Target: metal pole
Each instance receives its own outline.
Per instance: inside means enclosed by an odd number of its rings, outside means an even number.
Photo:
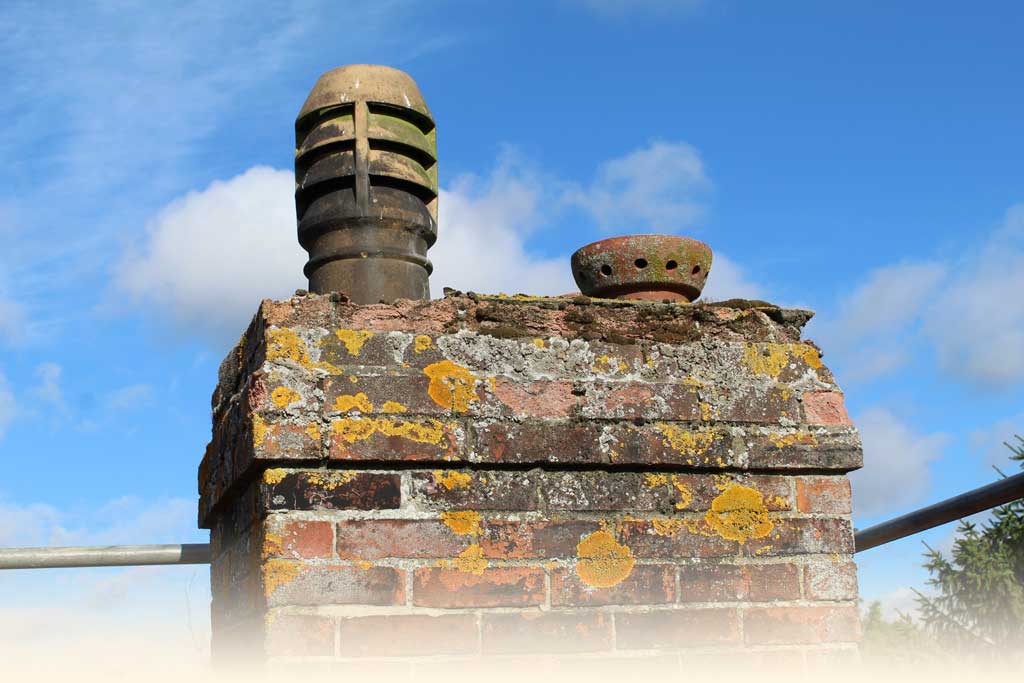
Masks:
[[[1020,473],[929,506],[855,533],[855,552],[859,552],[933,528],[961,518],[1005,504],[1024,497],[1024,473]]]
[[[167,544],[160,545],[104,546],[29,548],[0,548],[0,569],[28,569],[51,568],[154,565],[210,564],[211,556],[209,544]]]

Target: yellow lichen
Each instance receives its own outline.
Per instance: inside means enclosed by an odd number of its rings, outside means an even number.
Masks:
[[[444,524],[455,533],[461,535],[479,534],[481,532],[480,523],[481,517],[478,512],[471,510],[465,510],[463,511],[448,511],[440,513],[440,517]]]
[[[361,569],[367,571],[373,567],[373,563],[367,560],[362,560],[357,562],[357,566]]]
[[[253,443],[255,447],[259,447],[263,445],[269,429],[264,420],[258,415],[252,415],[252,423]]]
[[[576,573],[585,584],[598,588],[606,588],[614,586],[629,576],[635,562],[632,552],[629,547],[618,543],[608,531],[601,530],[593,533],[580,541],[577,546],[577,556]]]
[[[264,562],[262,567],[264,591],[266,597],[270,597],[276,589],[282,585],[290,582],[296,578],[301,571],[300,564],[291,561],[280,559],[271,559]]]
[[[768,535],[774,527],[761,493],[752,488],[737,484],[732,484],[712,501],[711,509],[706,512],[705,519],[709,526],[721,537],[743,543],[750,539],[761,538]]]
[[[613,373],[616,371],[623,372],[628,369],[628,365],[620,359],[605,354],[595,358],[595,361],[592,369],[596,372],[608,374]]]
[[[796,354],[800,355],[808,366],[815,370],[820,369],[822,365],[818,351],[813,347],[809,345],[795,345],[794,349]]]
[[[701,419],[704,421],[710,421],[712,418],[712,407],[709,403],[703,402],[700,403]]]
[[[376,420],[369,418],[345,418],[332,421],[331,426],[332,433],[344,441],[351,444],[363,440],[368,439],[377,430]]]
[[[818,352],[814,347],[806,344],[790,344],[766,343],[761,345],[750,343],[745,347],[743,360],[752,372],[778,378],[784,368],[788,366],[794,357],[802,359],[807,366],[816,370],[822,367]]]
[[[265,484],[272,485],[279,483],[287,476],[288,472],[286,469],[278,468],[272,468],[264,471],[263,473],[262,480]]]
[[[472,544],[456,557],[449,565],[462,572],[473,574],[478,576],[483,574],[489,563],[483,556],[482,548],[477,544]]]
[[[651,520],[653,531],[660,536],[674,536],[684,528],[685,524],[684,520],[668,518],[656,518]]]
[[[435,484],[442,486],[448,490],[468,489],[472,481],[472,476],[468,473],[449,470],[434,470],[432,474]]]
[[[431,337],[427,335],[419,335],[414,338],[414,351],[418,354],[430,349],[432,345]]]
[[[404,405],[395,401],[386,401],[381,408],[381,412],[391,414],[408,412],[408,408]]]
[[[679,495],[679,500],[676,502],[675,507],[680,510],[686,509],[691,505],[693,498],[693,493],[689,486],[680,480],[677,476],[672,476],[672,483]]]
[[[768,439],[776,448],[782,448],[799,444],[814,446],[818,445],[817,439],[813,434],[805,432],[796,432],[782,435],[776,434],[769,435]]]
[[[683,384],[693,387],[699,388],[703,386],[703,382],[700,381],[692,377],[688,377],[683,380]]]
[[[318,423],[314,422],[309,422],[305,429],[305,433],[312,439],[319,442],[321,439],[321,434]]]
[[[310,362],[305,344],[294,330],[287,328],[279,328],[267,330],[267,339],[266,360],[273,361],[281,359],[290,360],[304,366],[308,366]]]
[[[376,420],[376,429],[382,434],[404,438],[419,443],[439,445],[443,439],[445,431],[444,424],[436,420],[429,419],[424,422],[404,421],[398,421],[383,418]]]
[[[655,488],[664,485],[669,485],[668,475],[664,474],[656,474],[648,473],[644,475],[643,483],[646,488]]]
[[[265,559],[269,557],[281,554],[283,541],[282,537],[278,534],[266,533],[264,536],[262,550],[262,558]]]
[[[326,490],[334,490],[352,481],[356,476],[354,472],[348,471],[314,471],[307,474],[307,479],[308,483]]]
[[[538,338],[533,338],[532,342],[534,346],[540,349],[545,349],[545,343],[544,339]]]
[[[358,377],[353,375],[348,375],[348,379],[352,384],[356,384],[360,381]]]
[[[459,412],[467,412],[469,404],[479,400],[474,389],[477,378],[466,369],[447,360],[443,360],[427,366],[423,371],[430,379],[428,387],[428,394],[438,405]]]
[[[344,345],[349,355],[356,356],[360,355],[361,350],[364,345],[374,334],[366,330],[359,330],[339,329],[335,331],[335,335]]]
[[[334,405],[334,410],[345,412],[352,410],[368,413],[373,411],[373,406],[364,392],[359,392],[353,395],[339,395],[336,399]]]
[[[271,400],[278,408],[283,408],[302,399],[299,393],[287,387],[282,386],[274,389],[271,394]]]
[[[717,433],[709,429],[688,430],[669,423],[658,423],[654,426],[664,438],[663,442],[677,452],[683,455],[697,456],[704,455],[717,439]]]

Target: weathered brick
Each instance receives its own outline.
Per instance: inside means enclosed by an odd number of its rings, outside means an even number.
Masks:
[[[539,471],[524,472],[455,470],[416,471],[411,473],[412,487],[412,500],[422,509],[459,510],[463,509],[528,511],[539,509],[539,483],[545,474]]]
[[[607,462],[600,446],[601,427],[597,424],[566,421],[554,421],[528,420],[520,423],[512,422],[497,422],[477,423],[472,426],[475,442],[472,459],[479,462],[515,464],[544,463],[576,464]]]
[[[765,555],[784,556],[807,554],[849,554],[853,552],[853,531],[849,520],[840,518],[791,518],[774,520],[772,531],[762,538],[750,538],[742,547],[744,554],[753,557],[760,557]]]
[[[809,430],[797,429],[783,429],[764,430],[760,433],[750,432],[747,437],[747,468],[752,469],[778,469],[793,470],[801,469],[834,470],[843,473],[863,466],[863,457],[861,443],[856,431],[851,428],[835,428],[827,429],[818,427]]]
[[[794,390],[784,385],[776,383],[766,386],[760,385],[732,388],[722,385],[716,385],[702,390],[702,397],[706,397],[706,408],[702,408],[702,418],[732,423],[771,424],[778,424],[783,420],[798,421],[800,414],[800,406]]]
[[[487,568],[465,571],[459,568],[430,567],[417,569],[414,573],[413,603],[418,606],[455,608],[472,607],[519,607],[540,605],[545,598],[544,573],[541,569],[521,567]]]
[[[609,614],[597,612],[560,613],[556,612],[530,612],[507,614],[483,614],[482,619],[482,650],[485,655],[520,653],[573,653],[610,651],[612,647],[612,620]]]
[[[858,597],[856,565],[852,562],[825,560],[811,562],[804,566],[804,589],[806,598],[812,600],[854,600]]]
[[[806,423],[813,425],[853,425],[852,421],[847,413],[843,394],[835,391],[809,391],[802,394],[802,401]]]
[[[799,571],[796,565],[787,563],[754,565],[708,564],[684,565],[680,567],[680,602],[704,602],[794,600],[801,598]]]
[[[559,381],[543,380],[525,381],[504,377],[497,377],[492,386],[492,392],[496,401],[500,402],[502,410],[496,411],[500,414],[520,418],[568,418],[573,414],[577,399],[573,394],[573,387],[571,382],[563,380]]]
[[[397,414],[377,416],[350,415],[336,417],[330,420],[329,446],[328,458],[333,461],[413,461],[446,462],[464,459],[465,427],[457,421]]]
[[[846,476],[801,476],[796,479],[797,505],[800,512],[843,515],[852,513],[852,502],[850,482]]]
[[[267,530],[264,536],[263,553],[268,557],[300,559],[328,558],[333,556],[334,536],[332,523],[321,521],[304,521],[280,519],[281,515],[272,515],[267,522]]]
[[[381,374],[357,374],[327,377],[323,382],[324,410],[332,419],[344,414],[373,416],[388,415],[397,419],[404,415],[449,416],[453,414],[452,408],[443,406],[432,399],[428,392],[430,378],[423,373],[415,374],[390,374],[380,370]]]
[[[637,559],[672,560],[683,558],[707,558],[733,556],[739,552],[739,544],[712,533],[702,520],[685,520],[669,517],[652,520],[628,520],[617,524],[620,542],[628,546]]]
[[[603,448],[607,449],[611,464],[622,465],[710,467],[718,468],[741,467],[742,441],[733,435],[725,427],[666,422],[655,422],[638,426],[630,424],[612,424],[604,429]]]
[[[268,606],[349,604],[356,605],[388,605],[405,604],[405,571],[388,567],[372,567],[364,569],[360,567],[328,565],[305,565],[287,560],[267,560],[263,565],[263,583]]]
[[[706,609],[669,609],[635,613],[627,612],[615,614],[616,642],[617,649],[632,650],[661,649],[680,649],[714,645],[721,645],[738,642],[740,636],[738,610],[730,608],[710,608]]]
[[[600,529],[600,523],[592,520],[530,522],[491,520],[484,525],[480,541],[480,546],[485,557],[500,559],[571,558],[577,556],[577,546],[582,538]]]
[[[407,614],[340,619],[340,656],[345,657],[360,657],[427,656],[472,654],[479,651],[479,635],[476,614],[458,614],[435,616]]]
[[[375,560],[383,558],[438,558],[453,557],[465,549],[468,544],[467,537],[455,534],[449,527],[439,520],[357,520],[340,522],[337,526],[337,552],[340,559],[355,560]]]
[[[557,607],[645,604],[661,604],[674,602],[676,594],[675,583],[675,565],[634,565],[627,577],[610,587],[592,587],[582,580],[573,568],[558,568],[551,571],[551,605]]]
[[[400,476],[396,473],[359,472],[340,470],[308,470],[304,471],[268,470],[263,475],[262,499],[265,510],[355,509],[360,510],[395,509],[401,506]]]
[[[682,383],[625,381],[618,382],[596,381],[581,385],[584,395],[580,405],[580,415],[588,419],[653,420],[699,420],[701,414],[696,386]]]
[[[308,615],[291,615],[271,614],[266,621],[266,654],[271,657],[284,656],[334,656],[335,636],[335,624],[330,618]]]
[[[831,642],[852,642],[858,640],[860,635],[859,618],[856,607],[849,605],[839,606],[764,607],[745,609],[743,615],[745,643],[753,645],[770,644],[807,644]]]

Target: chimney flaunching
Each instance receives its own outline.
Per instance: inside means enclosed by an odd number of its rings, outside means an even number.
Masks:
[[[389,67],[373,65],[349,65],[326,72],[319,78],[296,119],[295,190],[299,242],[310,255],[304,270],[313,293],[342,292],[356,304],[390,303],[397,299],[428,299],[431,265],[425,254],[436,239],[438,182],[435,124],[416,83],[406,73]]]

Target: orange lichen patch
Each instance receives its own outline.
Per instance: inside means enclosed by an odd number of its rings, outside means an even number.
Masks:
[[[366,330],[359,330],[339,329],[335,331],[335,335],[344,345],[349,355],[355,356],[359,355],[363,346],[374,334]]]
[[[478,544],[474,543],[467,548],[455,558],[451,560],[439,560],[435,565],[439,567],[453,568],[465,573],[477,575],[482,575],[489,564],[484,558],[482,549]]]
[[[703,402],[700,403],[701,419],[704,421],[710,421],[712,418],[712,407],[709,403]]]
[[[308,436],[315,441],[320,441],[321,437],[321,434],[318,423],[314,422],[311,422],[306,425],[305,431]]]
[[[259,447],[263,445],[264,442],[269,429],[264,420],[258,415],[252,415],[252,423],[253,443],[255,447]]]
[[[414,351],[418,354],[430,349],[432,346],[432,340],[430,336],[426,335],[419,335],[414,338]]]
[[[655,427],[662,435],[664,444],[682,455],[697,456],[703,455],[714,443],[718,437],[717,433],[709,429],[688,430],[673,424],[665,423],[657,423]]]
[[[577,556],[576,573],[585,584],[598,588],[606,588],[616,585],[629,576],[635,563],[632,552],[628,546],[617,543],[612,535],[606,531],[599,530],[582,539],[577,546]]]
[[[267,336],[266,359],[272,361],[281,359],[290,360],[307,367],[310,363],[306,346],[295,330],[287,328],[268,329]]]
[[[540,338],[533,338],[532,342],[534,346],[540,349],[545,349],[545,340]]]
[[[672,476],[672,484],[679,494],[679,499],[675,505],[676,509],[682,510],[688,508],[691,504],[693,500],[693,493],[689,486],[680,480],[677,476]]]
[[[472,476],[467,473],[455,471],[435,470],[431,473],[435,483],[446,488],[448,490],[468,489],[472,481]]]
[[[262,478],[263,483],[273,485],[281,482],[289,472],[287,470],[280,468],[272,468],[264,471]]]
[[[278,408],[283,408],[302,399],[299,393],[287,387],[282,386],[274,389],[271,394],[271,400]]]
[[[296,578],[301,571],[300,564],[291,561],[280,559],[271,559],[264,562],[262,566],[264,593],[266,597],[270,597],[276,589],[282,585],[290,582]]]
[[[668,485],[669,482],[668,475],[664,474],[656,474],[648,473],[644,475],[643,483],[645,487],[652,489],[659,486]]]
[[[345,418],[332,421],[331,426],[332,433],[346,442],[351,444],[359,441],[367,439],[375,433],[377,429],[376,420],[369,418]]]
[[[345,471],[314,471],[307,474],[307,481],[312,485],[328,490],[333,490],[352,481],[355,476],[355,472]]]
[[[799,355],[809,367],[816,370],[821,368],[823,366],[817,349],[809,345],[794,345],[794,351],[795,355]]]
[[[334,410],[345,412],[352,410],[368,413],[373,411],[373,406],[364,392],[359,392],[353,395],[339,395],[336,399],[334,405]]]
[[[444,524],[455,533],[461,535],[479,534],[481,532],[480,523],[481,517],[478,512],[471,510],[465,510],[463,511],[448,511],[440,513],[440,517]]]
[[[466,369],[447,360],[443,360],[424,367],[424,373],[431,379],[428,388],[428,394],[438,405],[459,412],[467,412],[469,404],[479,400],[474,389],[477,378]]]
[[[774,527],[761,493],[752,488],[737,484],[732,484],[712,501],[711,509],[705,514],[705,519],[712,529],[721,537],[743,543],[750,539],[762,538],[768,535]]]
[[[788,366],[794,358],[802,359],[807,366],[816,370],[822,367],[818,351],[812,346],[805,344],[789,344],[767,343],[762,345],[748,343],[744,350],[743,360],[753,373],[778,377],[784,368]]]
[[[386,401],[381,408],[381,412],[391,414],[408,412],[407,406],[395,401]]]
[[[783,435],[773,434],[768,437],[769,441],[777,448],[782,448],[799,444],[813,446],[817,446],[818,442],[814,434],[803,432],[796,432]]]
[[[652,526],[654,533],[660,536],[673,536],[680,532],[685,526],[685,520],[668,518],[656,518],[651,520]]]
[[[623,372],[628,369],[628,365],[622,360],[618,358],[614,358],[608,355],[602,355],[595,358],[592,370],[607,374],[612,373],[616,371]]]
[[[281,554],[283,540],[280,535],[270,533],[266,533],[264,536],[262,548],[262,558],[265,559],[271,556]]]
[[[353,375],[348,375],[348,379],[352,384],[356,384],[360,381],[358,377]]]
[[[369,570],[373,567],[373,563],[367,560],[362,560],[357,562],[357,566],[361,569],[365,571]]]

